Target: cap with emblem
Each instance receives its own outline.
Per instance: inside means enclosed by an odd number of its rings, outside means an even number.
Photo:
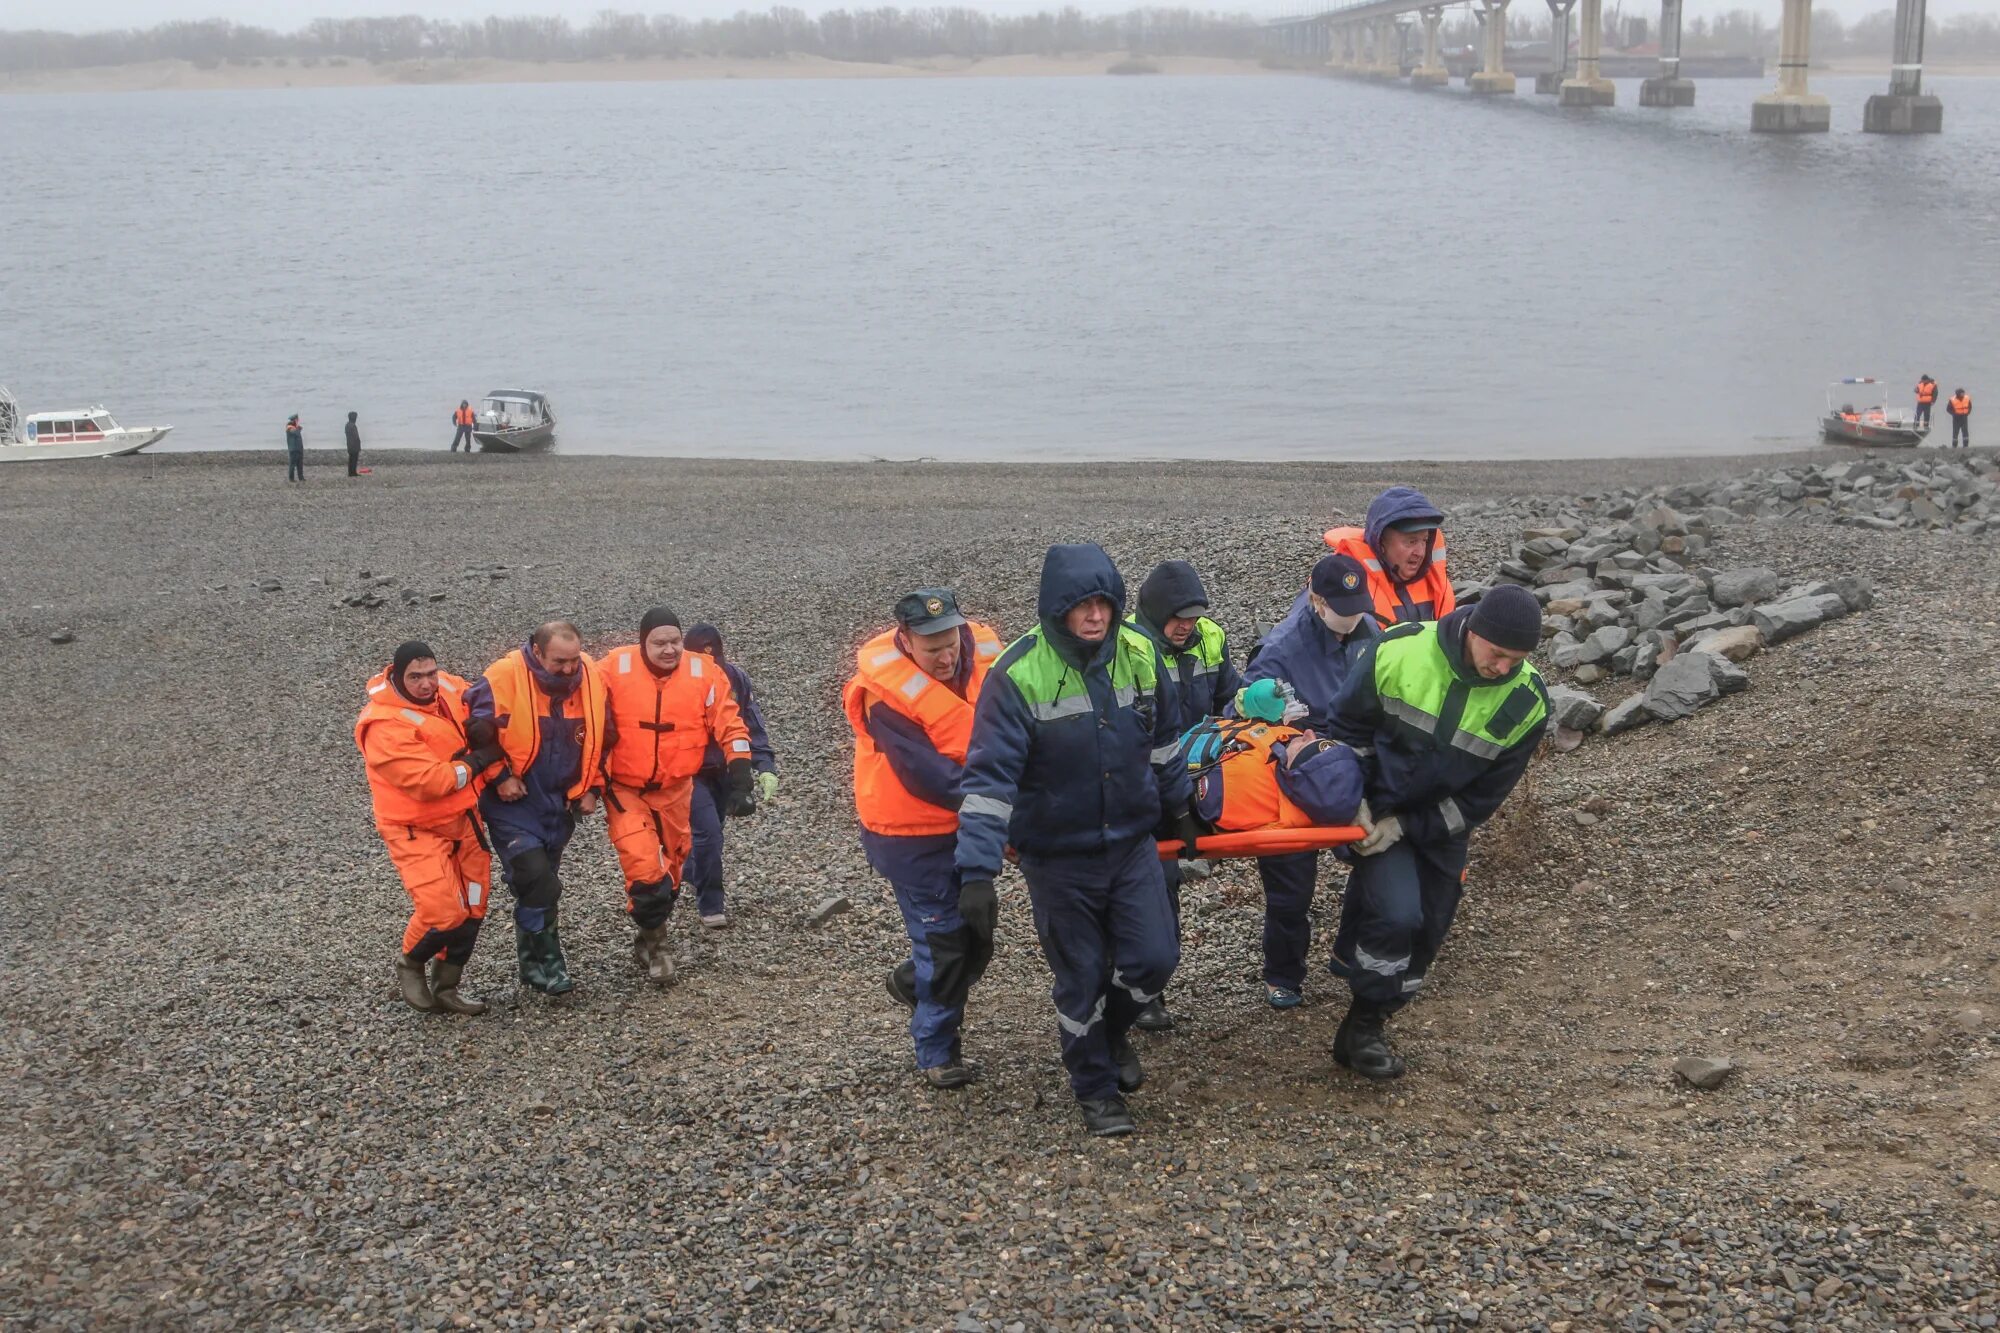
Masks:
[[[941,588],[920,588],[899,599],[894,608],[894,614],[900,626],[907,632],[920,635],[937,633],[966,625],[966,619],[959,611],[953,591]]]
[[[1345,554],[1327,554],[1315,564],[1311,577],[1311,590],[1323,599],[1335,615],[1348,616],[1367,612],[1373,609],[1372,596],[1367,585],[1366,573],[1360,562]]]

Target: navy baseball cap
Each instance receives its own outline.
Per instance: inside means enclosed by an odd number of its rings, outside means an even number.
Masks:
[[[1314,565],[1311,577],[1311,590],[1322,598],[1336,615],[1353,615],[1373,610],[1373,600],[1367,584],[1366,571],[1358,560],[1343,554],[1327,554]]]
[[[921,635],[937,633],[965,625],[967,621],[957,607],[955,596],[951,590],[940,588],[920,588],[899,599],[894,608],[894,614],[900,626],[907,632]]]

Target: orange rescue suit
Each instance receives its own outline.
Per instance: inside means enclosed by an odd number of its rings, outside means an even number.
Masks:
[[[1197,801],[1205,796],[1208,783],[1222,783],[1222,804],[1215,826],[1223,831],[1313,827],[1316,821],[1285,796],[1278,782],[1276,765],[1283,762],[1283,756],[1273,751],[1303,734],[1301,729],[1257,721],[1231,730],[1227,738],[1248,748],[1229,752],[1217,765],[1197,778]]]
[[[1412,603],[1431,603],[1435,619],[1441,619],[1455,608],[1455,599],[1446,570],[1446,546],[1442,529],[1435,530],[1429,558],[1419,576],[1401,588],[1387,572],[1373,547],[1367,542],[1364,529],[1357,527],[1339,527],[1323,533],[1325,544],[1335,552],[1349,556],[1364,565],[1376,616],[1385,627],[1417,618],[1404,606],[1404,591]]]
[[[368,683],[369,700],[357,719],[354,736],[364,759],[378,830],[411,898],[414,909],[404,935],[402,951],[409,954],[431,930],[446,932],[484,916],[491,887],[491,857],[473,811],[481,778],[465,760],[466,680],[439,671],[437,695],[428,706],[412,703],[393,686],[386,668]]]
[[[691,845],[690,814],[693,781],[711,738],[730,761],[750,759],[750,742],[727,674],[710,655],[685,650],[674,672],[661,677],[649,667],[638,644],[612,650],[601,662],[615,738],[605,758],[607,826],[628,885],[628,911],[633,908],[631,885],[679,884]]]
[[[963,765],[971,737],[975,706],[986,675],[1003,649],[996,632],[981,623],[969,622],[974,647],[964,698],[922,670],[897,644],[898,630],[886,631],[863,645],[857,656],[857,671],[844,688],[843,701],[855,737],[854,786],[858,817],[865,828],[880,835],[907,837],[948,834],[958,829],[957,813],[917,798],[905,788],[867,731],[866,711],[878,701],[922,727],[933,747],[942,755]]]
[[[1925,380],[1919,382],[1916,388],[1916,395],[1918,403],[1925,405],[1932,404],[1937,397],[1938,387],[1935,381]]]
[[[1971,398],[1963,392],[1952,396],[1947,402],[1947,410],[1951,415],[1958,416],[1968,415],[1971,409]]]
[[[513,776],[525,778],[540,748],[539,718],[548,714],[552,702],[536,682],[521,649],[515,649],[488,667],[484,675],[491,689],[499,740]],[[564,716],[580,717],[583,722],[581,740],[582,760],[578,777],[566,793],[569,799],[577,800],[598,783],[603,751],[606,713],[605,689],[601,668],[585,653],[579,668],[584,678],[563,703]]]
[[[456,424],[462,426],[471,426],[476,424],[476,414],[470,406],[464,406],[455,410],[454,417]]]

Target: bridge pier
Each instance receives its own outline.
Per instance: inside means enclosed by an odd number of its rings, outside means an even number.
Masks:
[[[1569,76],[1569,36],[1571,16],[1576,0],[1546,0],[1551,14],[1551,50],[1556,54],[1556,69],[1536,74],[1535,90],[1537,94],[1557,94],[1563,83]]]
[[[1372,80],[1395,80],[1401,77],[1400,56],[1397,40],[1396,24],[1393,15],[1375,19],[1373,26],[1373,61],[1367,73]]]
[[[1695,88],[1692,81],[1679,77],[1682,18],[1682,0],[1662,0],[1660,24],[1660,62],[1659,75],[1642,81],[1639,103],[1642,107],[1666,107],[1693,106],[1695,98]]]
[[[1810,38],[1811,0],[1783,0],[1778,83],[1775,91],[1757,98],[1752,107],[1752,130],[1758,132],[1797,133],[1826,132],[1830,127],[1830,104],[1826,98],[1809,92],[1807,78]]]
[[[1481,70],[1471,75],[1468,80],[1468,90],[1477,95],[1513,94],[1516,89],[1516,77],[1505,69],[1505,16],[1509,0],[1480,0],[1480,6],[1476,13],[1482,25],[1483,62]]]
[[[1362,67],[1360,47],[1360,34],[1358,24],[1347,23],[1340,26],[1340,54],[1336,66],[1343,74],[1352,75],[1358,73]]]
[[[1429,5],[1419,11],[1424,33],[1423,55],[1420,64],[1412,70],[1410,77],[1413,87],[1425,88],[1442,86],[1449,83],[1449,73],[1442,64],[1439,53],[1439,33],[1443,12],[1442,5]]]
[[[1602,0],[1581,0],[1577,76],[1560,84],[1559,104],[1566,107],[1593,107],[1615,105],[1615,85],[1600,75],[1600,64],[1602,29]]]
[[[1926,12],[1925,0],[1898,0],[1895,19],[1894,50],[1889,92],[1870,96],[1864,108],[1864,131],[1874,133],[1939,133],[1942,127],[1942,105],[1937,96],[1924,94],[1921,88],[1922,58]]]

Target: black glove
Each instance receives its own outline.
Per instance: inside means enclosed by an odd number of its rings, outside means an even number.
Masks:
[[[494,718],[481,716],[468,719],[465,728],[465,734],[470,748],[476,750],[498,744],[498,730]]]
[[[959,912],[968,930],[984,943],[990,945],[997,929],[999,910],[997,895],[993,882],[986,878],[966,879],[961,886],[958,902]]]
[[[1195,840],[1207,835],[1208,831],[1192,809],[1188,808],[1179,813],[1173,821],[1173,837],[1180,839],[1182,843],[1178,858],[1185,860],[1195,859],[1199,855]]]
[[[754,775],[750,759],[737,759],[729,762],[726,767],[726,802],[725,813],[731,817],[745,817],[753,814],[757,808],[753,792],[754,784]]]
[[[505,751],[497,744],[488,744],[470,750],[465,753],[465,761],[474,774],[482,773],[489,767],[505,759]]]

